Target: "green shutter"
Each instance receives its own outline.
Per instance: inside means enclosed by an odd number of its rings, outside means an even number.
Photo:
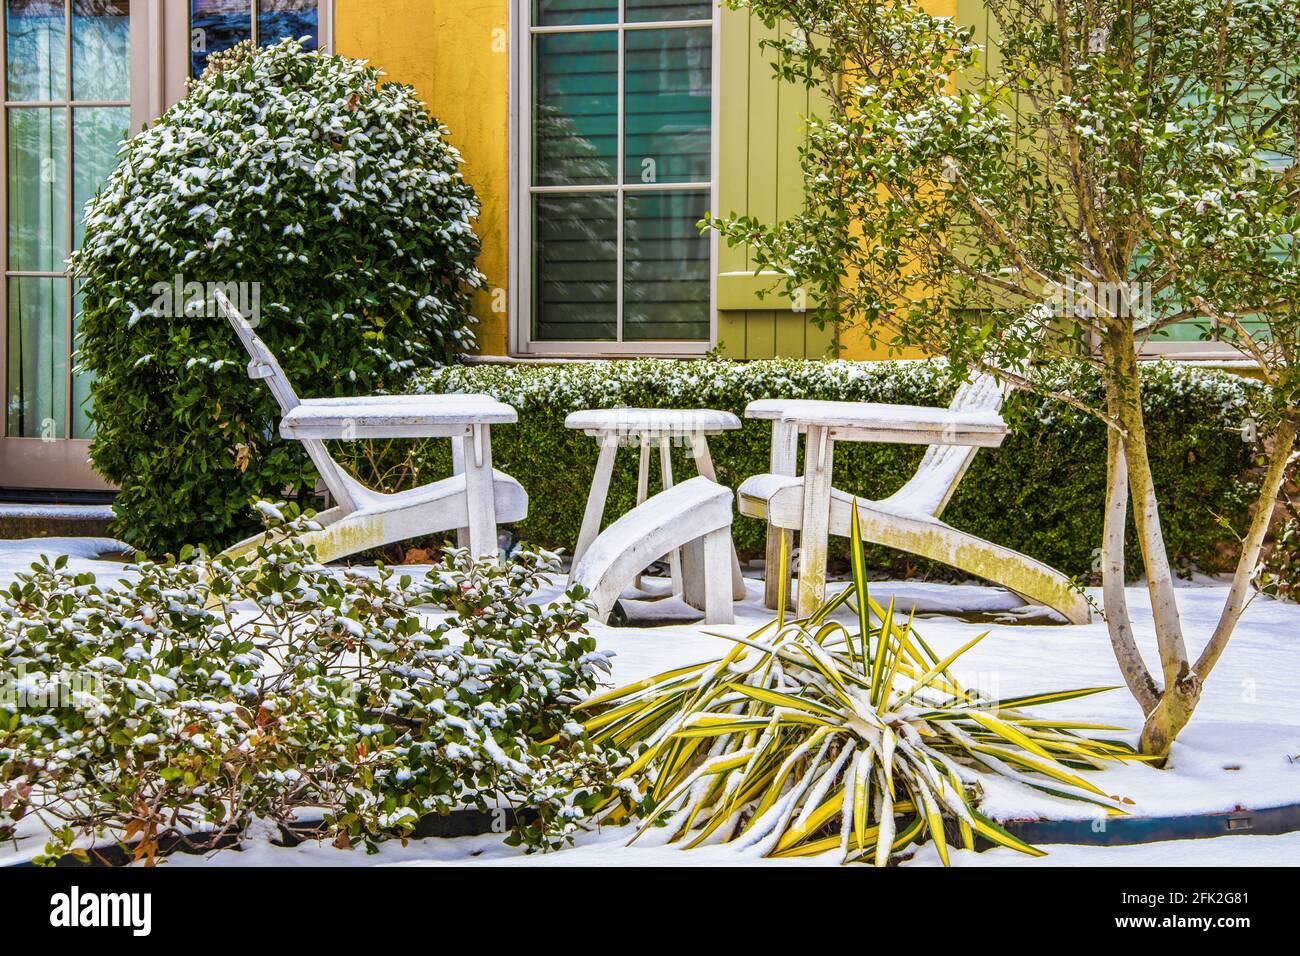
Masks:
[[[759,49],[759,40],[775,35],[746,12],[724,8],[721,13],[720,88],[720,160],[718,176],[718,214],[748,214],[768,224],[798,211],[803,194],[798,152],[804,136],[803,118],[809,113],[810,95],[803,87],[777,82],[772,71],[773,54]],[[745,248],[729,248],[722,242],[718,252],[717,302],[719,344],[727,355],[740,358],[760,358],[777,356],[822,357],[832,345],[834,330],[817,328],[806,313],[792,311],[788,296],[771,294],[759,298],[759,293],[773,286],[772,279],[754,275],[752,259]]]

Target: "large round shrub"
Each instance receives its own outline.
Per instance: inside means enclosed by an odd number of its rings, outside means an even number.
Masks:
[[[361,62],[304,50],[291,41],[230,57],[194,84],[188,96],[124,146],[119,166],[87,209],[85,245],[72,261],[84,294],[79,362],[94,375],[92,419],[97,432],[91,455],[97,469],[122,490],[117,498],[118,534],[135,546],[157,553],[188,543],[225,545],[254,529],[248,505],[252,498],[309,495],[317,478],[301,447],[277,437],[278,410],[268,388],[246,377],[247,359],[226,320],[206,300],[210,284],[241,283],[242,300],[302,396],[342,396],[401,389],[413,370],[438,364],[473,344],[468,295],[485,282],[475,266],[479,245],[469,223],[478,211],[475,194],[459,173],[460,156],[409,86],[380,83],[380,73]]]

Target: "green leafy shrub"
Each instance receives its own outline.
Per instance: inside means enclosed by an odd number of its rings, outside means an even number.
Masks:
[[[1288,501],[1286,506],[1289,513],[1278,532],[1272,544],[1272,548],[1258,575],[1257,585],[1262,592],[1277,599],[1295,601],[1300,597],[1300,518],[1296,515],[1294,505]]]
[[[465,806],[487,810],[503,798],[525,813],[514,839],[543,849],[564,844],[583,813],[583,800],[602,789],[623,758],[589,742],[570,714],[573,705],[593,691],[608,662],[584,628],[588,613],[577,592],[545,607],[528,601],[554,556],[521,552],[509,563],[474,564],[463,551],[450,552],[423,578],[325,568],[292,536],[239,560],[186,554],[186,560],[130,566],[125,582],[108,587],[67,569],[65,558],[35,565],[0,597],[0,726],[0,837],[30,814],[52,831],[45,860],[112,839],[138,859],[151,860],[163,840],[235,836],[257,821],[283,826],[316,818],[315,832],[343,845],[367,845],[410,833],[421,817]],[[449,614],[427,623],[430,604]],[[279,512],[262,505],[274,526]],[[287,530],[310,526],[298,518]]]
[[[316,478],[299,444],[278,439],[278,410],[269,391],[246,377],[247,359],[231,329],[209,300],[209,284],[222,285],[251,317],[302,395],[322,398],[402,389],[412,368],[434,366],[473,344],[468,294],[485,282],[475,266],[479,245],[470,224],[478,211],[475,195],[459,172],[460,156],[409,86],[380,82],[380,73],[358,61],[312,52],[292,40],[229,60],[192,85],[189,95],[123,147],[119,165],[87,209],[85,245],[71,260],[84,296],[78,362],[93,375],[93,461],[98,471],[121,489],[116,502],[117,535],[154,555],[189,544],[227,545],[256,529],[247,509],[252,498],[306,495]]]
[[[494,463],[521,481],[530,493],[530,512],[518,533],[549,548],[573,548],[597,458],[594,440],[564,428],[565,415],[579,409],[625,406],[717,408],[741,415],[750,400],[778,397],[947,405],[952,393],[944,362],[828,362],[793,360],[684,362],[643,360],[626,362],[511,367],[491,365],[455,366],[426,372],[416,380],[428,392],[486,392],[517,408],[519,423],[493,432]],[[1003,411],[1013,430],[1000,449],[980,451],[944,517],[951,524],[1017,549],[1075,576],[1093,574],[1102,527],[1105,478],[1105,431],[1098,421],[1064,404],[1017,393]],[[1154,437],[1151,454],[1169,552],[1182,567],[1218,571],[1232,561],[1233,528],[1243,527],[1251,489],[1247,477],[1258,447],[1247,441],[1255,383],[1231,375],[1160,363],[1144,367],[1144,394]],[[836,486],[872,499],[888,495],[912,474],[924,449],[918,447],[844,443],[835,450]],[[360,446],[355,455],[362,474],[394,488],[410,482],[412,473],[449,473],[450,451],[432,443]],[[720,480],[731,487],[768,468],[770,428],[766,422],[746,421],[742,430],[709,439]],[[635,460],[626,451],[610,489],[610,514],[635,504]],[[868,553],[873,571],[946,573],[913,558],[873,547]],[[760,554],[764,530],[759,522],[738,517],[734,534],[741,549]],[[1053,370],[1058,386],[1089,395],[1102,387],[1095,375]],[[677,475],[694,473],[680,452],[675,465]],[[1130,537],[1130,568],[1140,568],[1135,541]],[[841,560],[848,556],[843,540],[835,541]]]

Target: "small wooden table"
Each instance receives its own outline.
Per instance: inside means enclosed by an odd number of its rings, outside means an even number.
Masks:
[[[834,447],[837,442],[871,442],[982,447],[999,447],[1007,433],[1007,427],[995,410],[964,411],[940,408],[813,400],[760,400],[748,405],[746,417],[773,421],[771,468],[773,475],[795,476],[799,435],[805,439],[800,537],[798,605],[799,616],[810,616],[825,601],[826,571],[832,491]],[[779,565],[779,539],[769,534],[767,578],[768,601],[774,607],[778,576],[772,572]]]
[[[674,485],[670,448],[675,441],[685,444],[693,458],[698,475],[716,482],[716,474],[707,443],[708,436],[740,428],[742,424],[737,416],[728,412],[704,409],[667,409],[616,408],[573,412],[566,419],[566,428],[581,431],[597,439],[600,451],[573,560],[574,569],[600,532],[618,449],[625,446],[639,447],[637,506],[643,504],[648,497],[651,445],[658,446],[662,484],[665,491]],[[674,551],[669,555],[674,595],[685,595],[680,552]],[[733,594],[737,600],[744,598],[744,583],[733,543],[732,550]]]

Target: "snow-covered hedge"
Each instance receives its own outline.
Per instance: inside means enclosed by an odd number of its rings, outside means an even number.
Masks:
[[[565,415],[581,408],[626,406],[719,408],[741,415],[750,400],[789,397],[944,405],[952,392],[943,362],[699,361],[638,361],[536,366],[457,365],[424,373],[417,381],[428,391],[486,392],[517,407],[519,423],[493,431],[496,465],[519,479],[530,492],[530,517],[515,530],[525,539],[545,546],[573,548],[596,459],[594,440],[563,428]],[[1014,429],[1000,450],[982,450],[944,517],[955,525],[1026,552],[1075,575],[1091,575],[1101,534],[1106,439],[1102,424],[1062,403],[1018,394],[1004,411]],[[1243,528],[1252,455],[1259,451],[1249,417],[1254,383],[1232,375],[1161,363],[1144,368],[1145,398],[1155,440],[1151,451],[1171,555],[1185,566],[1222,569],[1234,533],[1225,526]],[[835,452],[836,484],[873,498],[891,493],[914,469],[922,448],[842,443]],[[749,475],[768,470],[769,425],[746,421],[743,430],[709,440],[721,480],[734,488]],[[371,475],[386,472],[393,487],[406,480],[413,465],[423,474],[450,467],[446,450],[426,443],[402,469],[391,457],[361,464]],[[635,459],[624,451],[611,491],[610,514],[635,502]],[[895,573],[932,570],[894,553],[878,550],[872,553],[873,569]],[[1097,378],[1051,369],[1060,386],[1088,395],[1101,388]],[[740,547],[758,552],[763,529],[750,519],[737,519],[736,534]],[[679,451],[676,474],[694,473]]]
[[[327,396],[401,389],[412,369],[437,365],[474,343],[468,296],[485,281],[475,266],[479,245],[470,225],[478,211],[476,196],[459,171],[460,156],[409,86],[380,82],[379,72],[358,61],[303,50],[299,41],[288,40],[269,48],[223,56],[181,102],[123,146],[119,166],[87,209],[85,246],[72,260],[84,294],[79,363],[93,374],[94,465],[120,488],[118,536],[155,554],[187,543],[226,544],[249,530],[248,501],[312,488],[314,475],[298,444],[280,442],[274,426],[279,414],[268,390],[245,375],[247,359],[227,322],[205,298],[220,284],[256,323],[302,395]]]
[[[465,551],[449,552],[426,576],[415,579],[381,567],[377,575],[323,567],[293,538],[236,561],[186,554],[185,561],[134,565],[121,585],[103,586],[66,568],[66,558],[37,565],[0,596],[0,840],[30,815],[52,831],[46,858],[115,839],[137,858],[148,858],[174,839],[209,839],[318,821],[315,831],[340,846],[368,845],[410,833],[421,817],[466,805],[489,811],[502,799],[524,812],[518,839],[542,848],[562,844],[583,814],[583,797],[603,790],[623,758],[612,749],[592,746],[571,715],[571,706],[591,694],[609,664],[585,630],[586,605],[568,596],[546,606],[528,601],[554,556],[517,553],[510,564],[473,564]],[[450,612],[429,624],[430,604]],[[279,525],[277,509],[266,506],[271,525]]]

